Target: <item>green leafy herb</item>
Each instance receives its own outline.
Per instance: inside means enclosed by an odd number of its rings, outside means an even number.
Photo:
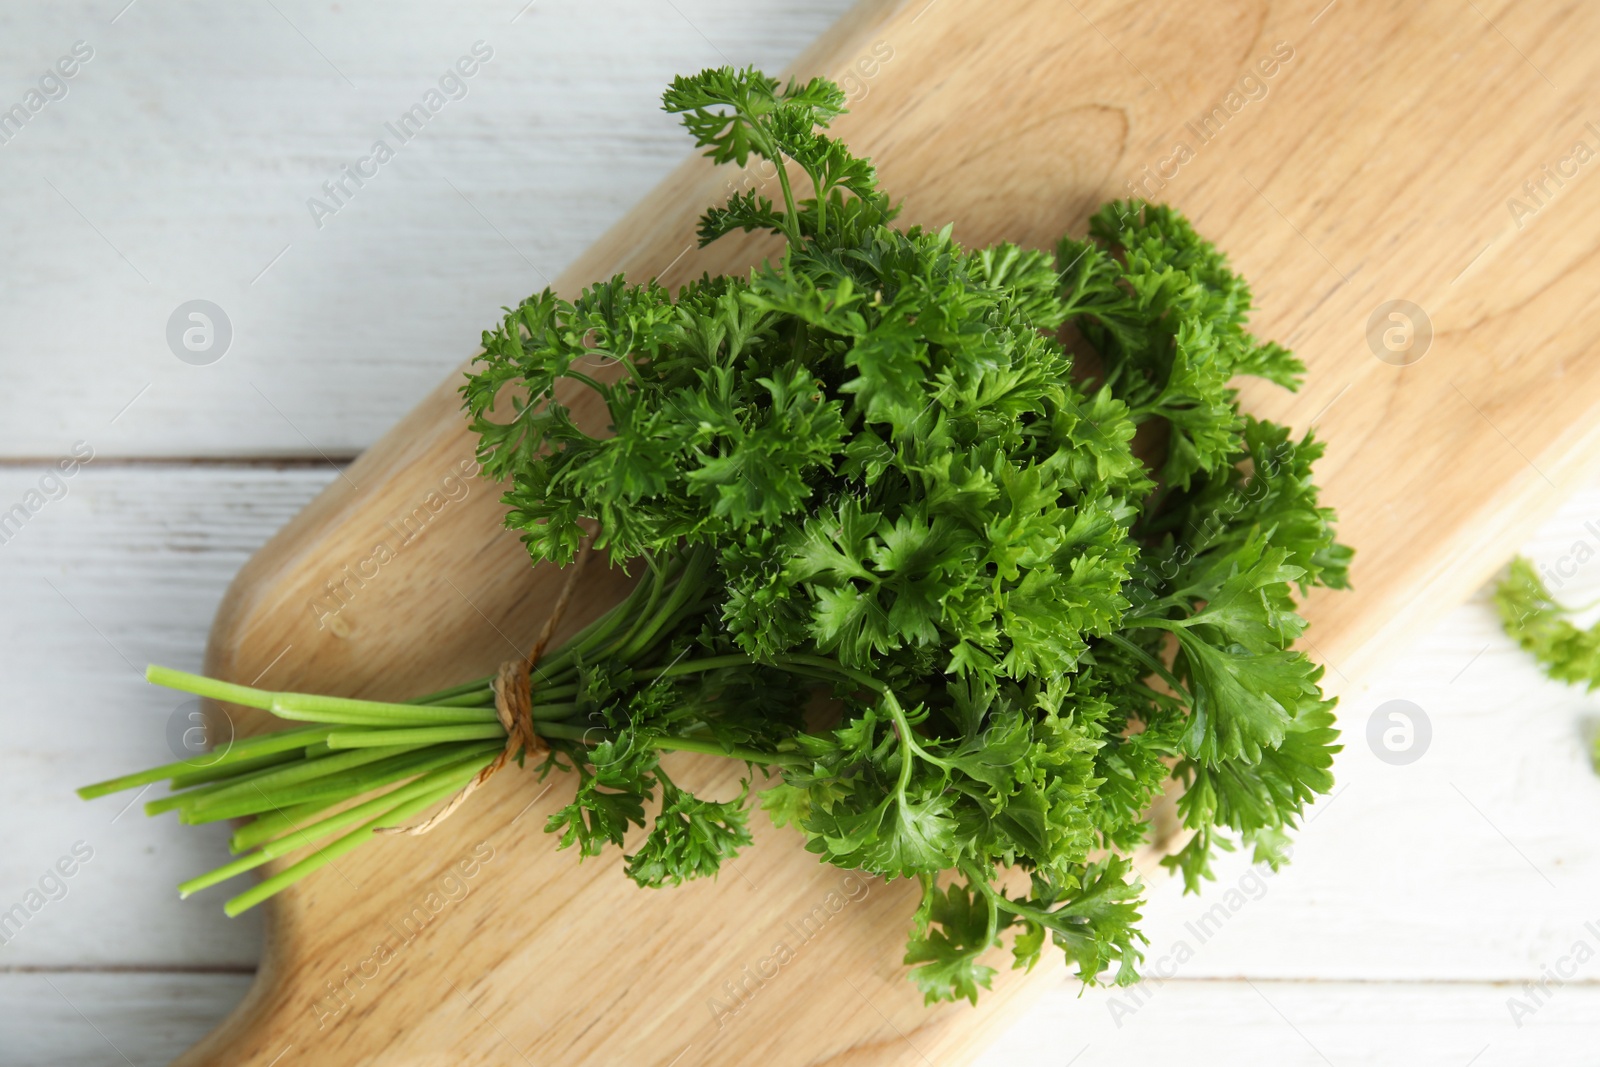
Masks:
[[[1555,599],[1528,559],[1518,556],[1512,561],[1507,575],[1496,587],[1494,599],[1506,632],[1541,663],[1551,678],[1568,683],[1582,683],[1591,691],[1600,687],[1600,625],[1583,630],[1569,620],[1575,612]]]
[[[1294,388],[1303,368],[1288,352],[1245,331],[1251,292],[1219,253],[1170,208],[1113,202],[1051,253],[1006,244],[968,251],[945,229],[900,228],[871,164],[825,132],[845,103],[839,87],[723,68],[676,80],[663,99],[715,162],[743,164],[756,155],[777,166],[776,196],[753,190],[705,213],[701,242],[738,230],[780,234],[784,253],[745,276],[703,277],[677,291],[615,277],[566,300],[546,290],[506,312],[462,389],[487,474],[506,483],[507,520],[536,560],[568,565],[595,529],[595,549],[642,575],[631,597],[541,661],[533,679],[535,731],[552,747],[539,770],[570,769],[577,788],[547,828],[581,855],[628,847],[627,874],[646,887],[710,875],[748,843],[747,808],[756,801],[825,863],[922,884],[905,962],[929,1001],[976,997],[994,976],[992,951],[1008,935],[1015,966],[1032,968],[1051,943],[1084,982],[1137,979],[1139,890],[1125,855],[1148,836],[1147,807],[1173,774],[1188,783],[1180,809],[1193,838],[1171,861],[1197,889],[1215,850],[1242,840],[1275,865],[1306,802],[1329,789],[1336,735],[1319,668],[1291,646],[1304,628],[1294,597],[1314,585],[1345,587],[1350,558],[1310,477],[1321,444],[1240,412],[1232,379],[1251,374]],[[261,901],[337,853],[447,797],[505,745],[487,678],[401,705],[268,692],[152,669],[152,680],[313,724],[239,745],[207,772],[171,767],[85,789],[87,796],[165,778],[188,788],[154,804],[192,822],[255,815],[234,837],[245,857],[184,887],[198,889],[338,832],[349,832],[228,903],[230,914]],[[751,768],[736,798],[696,797],[665,774],[662,752],[719,752]],[[610,430],[598,436],[575,423],[563,397],[590,389],[608,409]],[[813,693],[832,696],[830,714],[804,713]]]
[[[1580,609],[1569,608],[1555,599],[1529,559],[1517,556],[1511,563],[1507,574],[1496,586],[1494,600],[1506,633],[1535,658],[1552,679],[1570,684],[1583,684],[1590,692],[1600,687],[1600,623],[1583,630],[1570,620]],[[1600,774],[1600,736],[1591,745],[1590,760]]]

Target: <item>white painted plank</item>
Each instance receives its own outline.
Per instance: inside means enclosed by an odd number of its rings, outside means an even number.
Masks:
[[[260,928],[256,919],[227,920],[213,901],[178,902],[176,882],[226,860],[224,827],[180,828],[171,818],[147,819],[137,807],[121,815],[134,793],[84,803],[72,788],[175,758],[166,741],[169,717],[187,702],[145,683],[140,672],[148,661],[197,670],[211,617],[229,580],[251,553],[334,475],[327,470],[88,466],[71,477],[66,497],[48,503],[0,548],[0,597],[10,608],[0,620],[0,729],[0,841],[0,910],[37,905],[20,928],[0,918],[0,967],[33,964],[251,964],[258,957]],[[0,501],[15,502],[40,483],[38,470],[0,468]],[[52,869],[78,842],[92,856],[59,885]]]
[[[1010,1067],[1021,1064],[1061,1067],[1124,1067],[1127,1063],[1270,1064],[1275,1067],[1438,1064],[1450,1067],[1590,1063],[1600,1027],[1600,991],[1593,984],[1553,985],[1538,998],[1515,986],[1468,983],[1437,985],[1377,983],[1234,981],[1178,981],[1142,987],[1139,993],[1092,991],[1081,997],[1065,984],[1051,990],[1024,1021],[979,1058],[975,1067]],[[102,974],[0,974],[0,1067],[139,1067],[165,1063],[213,1025],[243,995],[250,978],[236,975]],[[316,1063],[315,1049],[289,1049],[282,1065]],[[1508,1004],[1521,1004],[1515,1018]]]
[[[0,318],[8,325],[0,354],[12,394],[31,398],[0,423],[0,455],[55,456],[82,438],[107,455],[234,455],[352,453],[370,443],[471,352],[500,309],[541,288],[692,149],[658,98],[673,75],[727,62],[780,69],[848,8],[850,0],[623,0],[594,4],[486,0],[458,3],[184,5],[134,3],[111,24],[120,2],[0,6],[0,100],[9,108],[80,39],[94,55],[11,141],[0,145],[0,241],[15,269],[0,274]],[[223,308],[233,330],[227,354],[209,367],[184,364],[168,349],[166,323],[179,304],[202,297]],[[385,130],[480,41],[494,53],[408,144]],[[395,154],[319,228],[306,204],[323,186],[386,137]]]
[[[1195,982],[1179,980],[1121,991],[1094,990],[1079,998],[1076,987],[1057,986],[976,1062],[975,1067],[1047,1064],[1057,1067],[1124,1067],[1128,1064],[1267,1065],[1274,1067],[1353,1067],[1364,1064],[1442,1067],[1501,1067],[1505,1065],[1593,1063],[1600,1022],[1600,990],[1593,985],[1551,986],[1536,998],[1516,986],[1475,983],[1440,984],[1240,981]],[[1514,1015],[1507,1002],[1514,998],[1523,1006]]]
[[[0,1067],[154,1067],[168,1063],[215,1025],[243,995],[252,979],[250,975],[218,974],[56,973],[0,973]]]

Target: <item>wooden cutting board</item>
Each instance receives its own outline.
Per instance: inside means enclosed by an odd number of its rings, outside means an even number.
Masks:
[[[1311,367],[1303,393],[1247,386],[1248,409],[1318,431],[1331,445],[1319,474],[1358,554],[1355,593],[1312,597],[1310,642],[1337,691],[1481,585],[1520,538],[1598,463],[1600,215],[1600,125],[1600,8],[1590,4],[1327,1],[1151,4],[1048,0],[865,3],[795,65],[842,81],[855,103],[837,130],[876,162],[911,223],[956,223],[961,241],[1046,244],[1131,187],[1184,209],[1257,286],[1257,333],[1293,346]],[[959,1063],[983,1046],[1046,978],[1005,974],[981,1005],[924,1009],[899,964],[911,893],[817,865],[790,833],[758,827],[756,845],[717,882],[646,893],[623,878],[617,854],[579,864],[541,829],[572,786],[501,774],[439,834],[371,844],[271,904],[264,964],[248,999],[182,1064],[844,1064]],[[501,530],[497,488],[476,479],[452,379],[345,472],[241,571],[218,616],[207,657],[212,674],[273,687],[396,699],[486,672],[530,643],[558,583]],[[755,238],[693,249],[694,217],[745,178],[695,158],[682,166],[562,277],[563,292],[618,271],[671,283],[752,264],[773,247]],[[621,595],[624,579],[593,570],[568,630]],[[732,784],[722,760],[673,756],[673,774],[699,787]]]

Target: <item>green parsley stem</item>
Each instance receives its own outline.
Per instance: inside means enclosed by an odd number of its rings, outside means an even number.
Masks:
[[[648,739],[648,744],[657,749],[683,751],[722,756],[756,764],[778,766],[797,764],[804,761],[798,754],[768,752],[725,744],[714,739],[677,736],[657,736]],[[609,731],[597,726],[584,727],[562,723],[540,723],[536,731],[544,737],[578,742],[591,745],[614,739],[614,735]]]
[[[656,749],[682,751],[721,756],[756,764],[777,766],[792,765],[803,762],[803,758],[796,755],[767,752],[736,746],[725,745],[715,740],[704,740],[692,738],[663,736],[650,738],[650,744]]]
[[[669,678],[706,671],[731,667],[750,666],[752,661],[744,653],[693,660],[681,661],[665,667],[643,669],[634,672],[634,678],[641,679]]]
[[[345,790],[337,800],[389,785],[420,774],[425,774],[464,761],[493,756],[503,748],[503,742],[490,741],[440,746],[434,751],[421,750],[368,766],[358,775],[351,775]],[[277,807],[236,830],[230,839],[231,851],[240,852],[303,826],[326,809],[329,801],[325,798]]]
[[[187,772],[233,765],[264,755],[298,748],[323,738],[333,729],[329,726],[317,725],[287,730],[235,742],[223,754],[209,753],[79,788],[78,795],[85,799],[91,799],[132,788],[162,781]]]
[[[451,687],[405,702],[409,704],[435,704],[448,703],[453,699],[479,690],[488,689],[493,683],[493,675],[476,679]]]
[[[251,805],[258,796],[267,796],[272,789],[295,785],[302,785],[310,781],[381,760],[416,746],[392,746],[360,749],[303,762],[287,768],[270,770],[260,777],[230,785],[199,798],[191,810],[196,814],[231,809],[241,802]],[[237,814],[244,814],[255,809],[246,807]],[[230,813],[217,818],[233,817]]]
[[[335,732],[328,737],[330,749],[356,749],[389,746],[419,746],[461,741],[502,738],[506,736],[504,728],[497,722],[479,724],[419,727],[363,731]]]
[[[1119,633],[1105,634],[1104,639],[1124,649],[1147,666],[1171,686],[1180,699],[1187,703],[1192,703],[1192,698],[1186,686],[1163,664],[1143,649],[1124,638]]]
[[[786,207],[786,212],[783,221],[786,237],[792,245],[799,245],[802,239],[798,227],[798,212],[786,169],[786,158],[776,147],[766,144],[768,158],[773,161]]]
[[[834,676],[855,682],[876,692],[883,698],[902,742],[916,755],[924,760],[947,770],[953,766],[950,762],[934,755],[920,745],[903,709],[890,687],[869,675],[847,668],[836,662],[825,658],[806,655],[790,655],[776,658],[775,664],[783,668],[792,665],[821,669]],[[911,772],[910,760],[902,761],[899,777],[899,791],[903,793]]]
[[[255,851],[179,885],[180,897],[185,897],[299,849],[347,826],[366,821],[391,809],[400,803],[435,792],[446,786],[458,787],[492,760],[492,756],[480,755],[471,759],[419,777],[415,781],[338,813],[313,822],[263,846]]]
[[[226,902],[224,908],[225,914],[234,917],[264,901],[309,874],[351,851],[372,838],[379,827],[398,825],[456,791],[456,785],[445,785],[429,793],[399,804],[331,844]]]

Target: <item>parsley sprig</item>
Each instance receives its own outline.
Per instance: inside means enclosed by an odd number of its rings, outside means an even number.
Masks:
[[[1582,684],[1590,692],[1600,687],[1600,622],[1583,629],[1572,619],[1594,605],[1568,606],[1557,599],[1529,559],[1519,556],[1513,559],[1506,574],[1496,585],[1493,596],[1504,629],[1522,648],[1536,659],[1550,679],[1575,685]],[[1595,736],[1590,744],[1590,760],[1596,772],[1600,774],[1600,736]]]
[[[1187,783],[1179,809],[1192,838],[1169,862],[1197,889],[1215,851],[1241,841],[1275,865],[1306,802],[1329,789],[1336,735],[1319,668],[1291,646],[1304,629],[1294,598],[1313,585],[1346,586],[1349,561],[1310,475],[1321,444],[1240,412],[1231,380],[1251,374],[1294,388],[1303,368],[1286,350],[1247,333],[1250,288],[1172,209],[1135,202],[1113,202],[1051,253],[1009,245],[963,250],[949,229],[900,228],[871,164],[825,132],[846,102],[837,85],[724,68],[676,79],[663,100],[716,163],[774,163],[781,202],[752,189],[702,216],[702,244],[734,231],[771,231],[785,240],[782,256],[743,276],[702,277],[676,291],[614,276],[568,301],[547,290],[521,303],[491,332],[462,392],[487,475],[506,483],[507,520],[536,560],[569,565],[585,541],[642,576],[631,597],[542,661],[534,677],[534,727],[552,748],[539,770],[570,769],[575,793],[547,827],[583,856],[628,846],[627,874],[646,887],[710,875],[749,841],[748,810],[756,802],[826,863],[922,884],[905,959],[928,1001],[977,997],[993,976],[990,952],[1008,938],[1015,966],[1032,968],[1051,943],[1084,981],[1137,979],[1139,888],[1126,855],[1148,836],[1147,807],[1174,774]],[[192,822],[254,814],[233,838],[246,857],[185,887],[197,889],[351,827],[356,828],[228,903],[230,913],[260,901],[336,854],[446,797],[504,745],[486,678],[403,705],[261,692],[159,670],[152,680],[311,722],[302,732],[242,742],[213,769],[165,768],[88,789],[89,794],[166,778],[187,789],[157,802]],[[662,751],[719,752],[751,768],[737,797],[698,797],[665,773]],[[567,405],[574,389],[594,392],[610,416],[604,434],[578,425]]]
[[[1600,687],[1600,624],[1584,629],[1572,622],[1570,617],[1585,609],[1568,607],[1554,597],[1530,560],[1519,556],[1513,560],[1506,575],[1496,586],[1494,599],[1506,632],[1539,661],[1551,678],[1571,684],[1584,684],[1589,691]]]

